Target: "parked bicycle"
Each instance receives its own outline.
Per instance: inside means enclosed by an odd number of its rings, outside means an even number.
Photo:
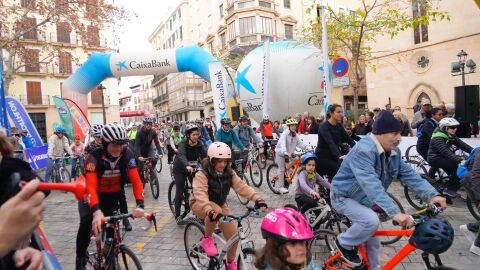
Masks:
[[[70,174],[67,170],[65,164],[65,160],[70,158],[69,157],[63,156],[55,156],[53,162],[53,167],[50,179],[44,179],[47,181],[53,183],[70,183],[71,181]]]
[[[87,266],[97,270],[137,269],[141,270],[142,268],[140,261],[133,251],[122,243],[125,235],[126,231],[120,229],[120,221],[126,218],[133,218],[133,214],[123,214],[106,217],[105,216],[103,233],[96,237],[92,235],[92,241],[88,251],[87,252]],[[147,221],[155,226],[155,231],[157,231],[155,212],[150,213],[152,214],[146,214],[145,217]],[[114,234],[112,238],[106,238],[106,229],[110,229],[113,229]],[[146,230],[149,228],[141,228]]]
[[[159,195],[159,183],[157,174],[154,168],[153,163],[159,159],[155,157],[150,157],[148,158],[144,158],[143,162],[142,173],[142,177],[143,188],[148,182],[150,185],[150,189],[151,187],[152,194],[155,199],[158,199]]]
[[[192,183],[195,175],[201,168],[200,163],[195,161],[196,162],[188,162],[188,166],[192,167],[194,169],[192,173],[187,175],[187,177],[185,180],[185,188],[181,200],[181,205],[180,216],[182,219],[185,218],[190,211],[189,202],[190,196],[193,190]],[[168,188],[168,203],[173,215],[175,215],[175,206],[174,201],[176,193],[176,185],[175,181],[172,175],[172,180]]]
[[[254,242],[248,239],[251,232],[250,228],[250,224],[247,217],[252,216],[260,218],[263,216],[260,211],[251,206],[246,206],[247,210],[243,215],[226,215],[223,221],[225,224],[233,221],[237,222],[238,226],[237,233],[232,236],[227,242],[221,233],[218,229],[214,231],[213,237],[218,247],[222,247],[217,256],[213,257],[208,257],[201,245],[201,239],[205,234],[203,222],[197,219],[190,219],[185,227],[184,238],[185,250],[189,261],[192,267],[197,270],[202,269],[215,269],[226,268],[226,255],[230,248],[240,241],[240,249],[237,261],[238,269],[257,269],[254,265],[255,257],[255,249]]]

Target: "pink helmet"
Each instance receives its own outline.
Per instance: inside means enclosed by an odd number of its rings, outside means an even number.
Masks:
[[[222,142],[214,142],[209,146],[207,154],[210,160],[213,158],[217,158],[230,159],[231,157],[231,151],[230,147],[226,144]]]
[[[298,212],[291,208],[284,208],[279,208],[275,209],[266,215],[263,219],[261,226],[262,234],[264,238],[270,237],[278,240],[285,241],[305,241],[315,238],[312,230],[306,219]]]

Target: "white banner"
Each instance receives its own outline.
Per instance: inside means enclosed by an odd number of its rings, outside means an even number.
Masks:
[[[270,46],[268,38],[264,43],[263,67],[262,74],[262,95],[263,101],[262,114],[264,115],[269,114],[269,85],[270,63]]]
[[[331,77],[331,72],[329,63],[328,50],[328,42],[326,22],[327,2],[328,1],[324,0],[322,8],[322,15],[321,19],[322,25],[322,45],[323,67],[323,72],[325,84],[324,89],[324,109],[327,114],[328,106],[332,104],[332,99],[331,94],[332,88],[330,79]]]
[[[210,76],[210,80],[212,89],[213,99],[215,114],[215,121],[218,127],[220,127],[220,123],[221,119],[227,117],[226,88],[227,83],[226,78],[226,73],[225,68],[222,62],[218,61],[213,61],[208,64]]]
[[[151,74],[166,74],[178,72],[176,60],[176,54],[175,49],[169,49],[146,53],[124,53],[112,54],[110,60],[110,69],[115,77],[140,75]]]

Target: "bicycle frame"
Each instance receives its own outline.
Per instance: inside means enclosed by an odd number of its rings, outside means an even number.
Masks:
[[[297,157],[296,159],[287,166],[285,166],[285,175],[286,179],[289,184],[292,184],[294,178],[300,166],[301,162],[301,157]],[[293,167],[293,171],[290,174],[288,173]]]
[[[120,228],[119,221],[115,221],[114,223],[108,223],[105,225],[105,229],[109,228],[113,228],[114,232],[114,241],[113,246],[111,246],[106,258],[105,259],[105,263],[107,264],[113,261],[113,259],[117,257],[120,252],[120,249],[123,238]],[[103,258],[102,239],[100,234],[96,239],[97,255],[95,261],[91,262],[92,266],[96,269],[105,269],[105,265],[103,263]]]

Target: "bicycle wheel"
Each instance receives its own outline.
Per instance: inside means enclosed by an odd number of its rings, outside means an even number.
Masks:
[[[476,200],[474,200],[474,198],[471,194],[467,193],[467,197],[466,201],[467,207],[469,211],[476,220],[480,220],[480,211],[479,209],[480,205],[480,201]]]
[[[250,165],[249,168],[249,173],[252,184],[256,187],[260,187],[263,181],[263,175],[262,170],[259,163],[255,160],[252,160]]]
[[[309,247],[310,247],[312,254],[323,253],[325,253],[325,249],[323,243],[321,243],[323,238],[327,244],[327,248],[329,252],[333,252],[336,248],[334,243],[338,233],[332,230],[326,229],[319,229],[314,231],[315,236],[312,240],[308,242]]]
[[[242,250],[238,256],[237,261],[238,269],[244,270],[257,269],[255,266],[255,252],[254,250],[246,249],[244,250]]]
[[[59,176],[58,181],[64,183],[70,183],[71,181],[70,175],[64,167],[60,167],[58,172]]]
[[[260,167],[262,170],[266,168],[267,166],[267,160],[264,154],[263,153],[259,153],[256,158],[256,159],[258,162],[260,166]]]
[[[415,172],[420,175],[428,176],[428,172],[424,165],[419,161],[411,159],[405,162],[406,164],[410,165]]]
[[[413,156],[413,148],[415,148],[415,153],[416,151],[416,146],[415,144],[410,146],[409,146],[406,151],[405,154],[405,159],[406,161],[410,161]]]
[[[123,269],[127,270],[134,269],[142,270],[143,269],[140,262],[138,258],[132,250],[127,247],[121,244],[120,248],[120,252],[115,259],[115,263],[116,267],[111,269],[119,270],[123,270]],[[106,269],[110,269],[107,265]]]
[[[334,232],[334,235],[328,234],[325,235],[324,240],[328,250],[332,252],[336,249],[335,243],[336,237],[339,234],[345,231],[349,228],[350,224],[350,221],[344,216],[340,214],[336,213],[331,215],[331,219],[325,224],[325,228],[329,231]],[[316,235],[315,239],[317,240],[321,240],[322,238],[317,236],[317,234],[314,235]]]
[[[158,199],[159,195],[159,184],[158,177],[155,171],[152,170],[151,172],[150,181],[150,185],[153,197],[155,198],[153,199]]]
[[[274,163],[268,167],[266,177],[267,183],[272,192],[276,194],[280,194],[277,187],[278,175],[278,165]]]
[[[163,167],[162,161],[163,160],[159,158],[157,161],[156,165],[156,169],[155,167],[157,173],[160,173],[161,172]]]
[[[176,194],[176,186],[175,181],[171,181],[170,185],[169,183],[167,198],[168,196],[168,204],[172,213],[173,214],[175,215],[174,199]]]
[[[186,254],[189,261],[193,269],[199,270],[202,269],[209,269],[210,259],[206,254],[200,243],[201,238],[204,236],[204,228],[199,222],[191,220],[188,223],[185,228],[184,235],[184,242]]]
[[[384,245],[389,245],[394,243],[400,240],[403,237],[399,236],[391,237],[392,236],[387,236],[385,237],[381,237],[381,244]],[[387,193],[392,200],[396,206],[400,213],[405,213],[405,211],[399,200],[394,196],[391,193],[387,192]],[[388,230],[395,229],[398,227],[393,225],[392,224],[390,220],[383,222],[379,225],[379,229],[384,230]],[[407,227],[402,227],[403,231],[407,229]]]
[[[248,199],[242,197],[237,193],[235,192],[236,195],[239,201],[242,205],[247,205],[249,201]],[[245,182],[250,186],[250,185],[247,175],[241,174],[237,175]]]

